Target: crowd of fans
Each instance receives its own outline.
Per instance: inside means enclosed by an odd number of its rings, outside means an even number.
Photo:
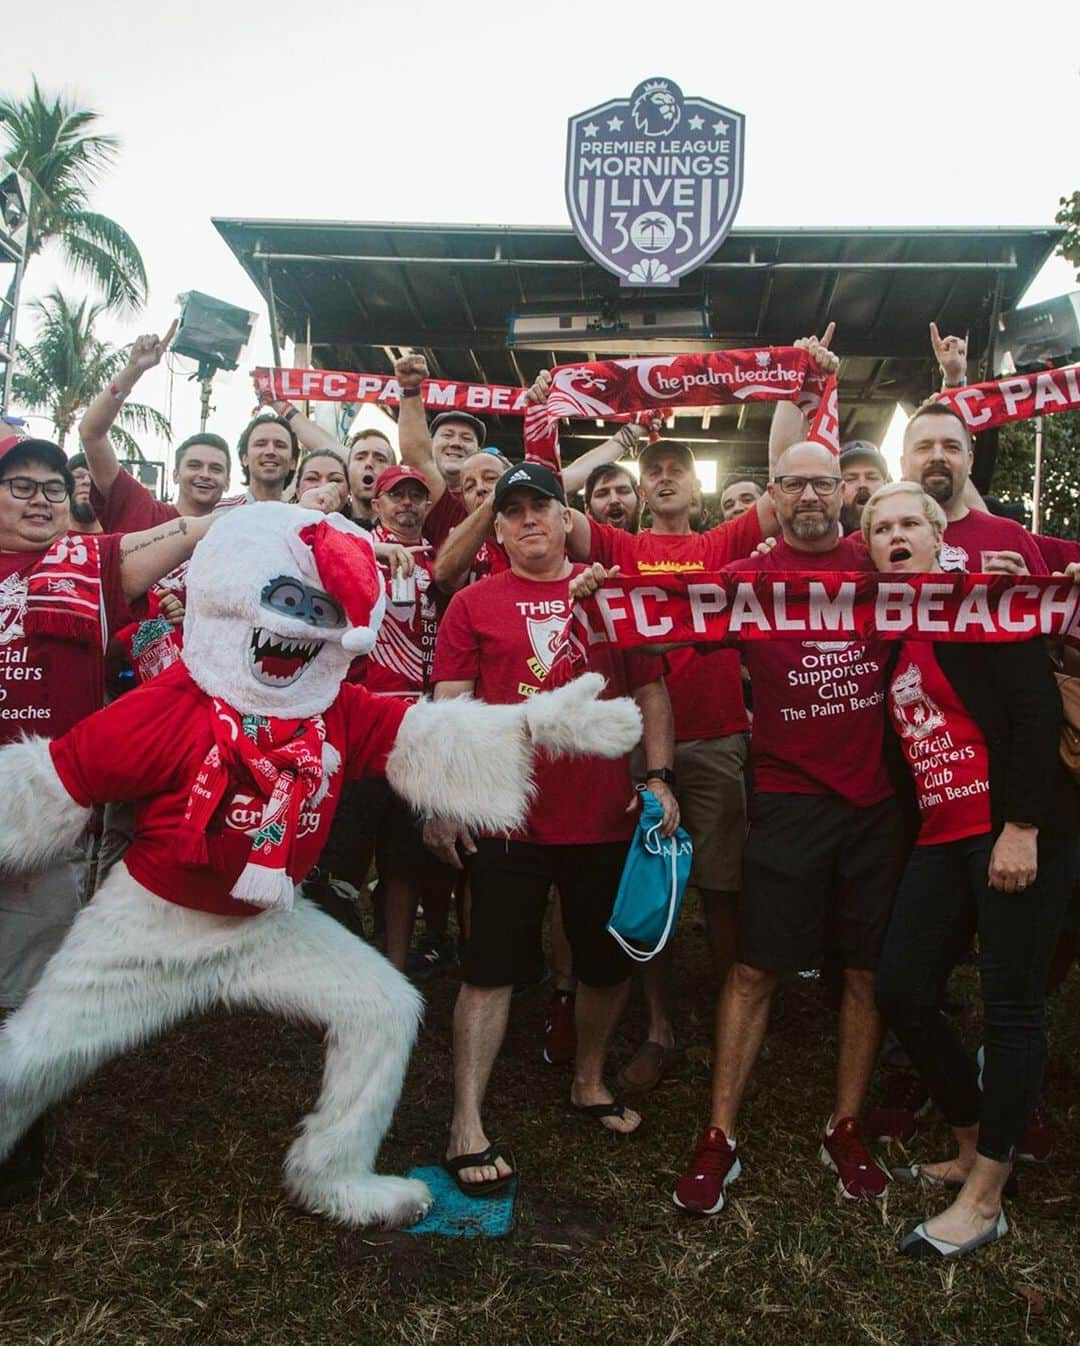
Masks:
[[[773,639],[730,648],[594,652],[591,666],[640,707],[645,732],[632,758],[541,764],[527,824],[513,837],[473,835],[436,817],[418,818],[381,778],[348,784],[306,894],[418,982],[461,965],[453,1028],[455,1087],[445,1163],[462,1191],[477,1198],[505,1188],[515,1174],[484,1124],[484,1103],[517,990],[552,980],[542,1051],[547,1063],[571,1067],[570,1104],[590,1124],[629,1134],[641,1124],[640,1102],[676,1057],[675,941],[637,977],[648,1013],[645,1039],[608,1088],[608,1048],[631,991],[631,965],[606,930],[636,817],[636,785],[656,796],[667,836],[681,823],[694,841],[693,872],[718,988],[712,1097],[706,1126],[672,1193],[678,1207],[715,1215],[755,1138],[740,1131],[739,1110],[767,1028],[771,998],[783,977],[819,969],[840,1014],[834,1098],[816,1147],[846,1198],[880,1199],[892,1178],[950,1189],[951,1204],[904,1238],[903,1251],[956,1257],[1008,1232],[1002,1206],[1017,1158],[1048,1159],[1053,1138],[1041,1106],[1047,990],[1064,977],[1076,947],[1076,797],[1057,750],[1063,712],[1046,641],[986,644]],[[836,456],[809,439],[803,413],[792,403],[775,407],[768,482],[738,475],[720,484],[718,522],[707,519],[690,448],[632,424],[560,471],[558,459],[514,464],[488,443],[481,419],[450,409],[428,421],[419,392],[428,372],[422,356],[400,359],[399,455],[381,432],[367,428],[343,445],[290,403],[268,403],[238,437],[243,492],[230,495],[230,446],[216,433],[192,434],[173,451],[174,503],[161,502],[120,466],[108,433],[123,401],[166,350],[171,333],[139,337],[126,367],[85,413],[76,458],[39,439],[0,441],[0,745],[28,730],[56,737],[104,701],[182,659],[185,562],[218,509],[281,499],[347,515],[370,532],[385,574],[387,610],[375,647],[349,674],[378,696],[481,699],[505,705],[543,692],[572,602],[613,575],[726,571],[1049,572],[1080,561],[1080,545],[1040,537],[989,511],[971,482],[972,438],[960,415],[930,401],[908,421],[899,482],[874,444],[855,440]],[[87,896],[90,851],[26,882],[0,878],[0,1008],[20,1004]],[[109,638],[58,629],[41,616],[34,575],[93,532],[100,538],[101,619]],[[949,971],[977,946],[984,1015],[982,1058],[970,1059],[942,1007]],[[954,1156],[886,1171],[867,1142],[915,1139],[917,1119],[933,1102],[956,1135]],[[98,879],[121,859],[132,829],[129,810],[108,809],[94,862]],[[964,342],[931,332],[947,387],[966,382]],[[824,371],[837,368],[827,338],[801,341]],[[530,395],[543,402],[550,379],[542,374]]]

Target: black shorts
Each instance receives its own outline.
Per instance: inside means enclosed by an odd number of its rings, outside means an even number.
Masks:
[[[785,972],[821,967],[826,953],[849,969],[874,970],[908,852],[899,810],[893,798],[861,809],[836,796],[758,793],[751,800],[749,830],[744,851],[743,888],[739,917],[739,961],[768,971]]]
[[[470,933],[462,980],[477,987],[503,987],[527,980],[535,973],[548,894],[552,883],[558,887],[565,930],[572,950],[574,975],[587,986],[606,987],[620,984],[630,975],[631,964],[605,927],[612,911],[628,849],[628,842],[556,846],[481,837],[469,867],[471,898]]]
[[[448,887],[453,885],[458,872],[440,861],[423,845],[421,821],[408,804],[395,793],[384,778],[365,778],[346,784],[332,823],[330,836],[319,861],[319,868],[360,888],[364,882],[373,857],[380,880],[399,880],[422,884],[445,881]]]

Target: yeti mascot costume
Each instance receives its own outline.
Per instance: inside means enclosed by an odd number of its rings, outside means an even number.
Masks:
[[[318,858],[344,781],[382,774],[416,809],[490,832],[510,831],[524,821],[534,747],[555,754],[623,755],[640,737],[640,713],[629,699],[597,700],[603,681],[593,674],[519,705],[491,706],[466,698],[413,705],[344,682],[350,661],[372,649],[384,607],[384,590],[368,535],[349,521],[278,502],[231,510],[197,547],[189,567],[182,661],[51,742],[37,736],[0,749],[0,867],[26,870],[51,863],[83,832],[96,804],[136,800],[134,842],[84,909],[21,1008],[0,1027],[0,1163],[40,1115],[108,1059],[215,1005],[270,1011],[326,1026],[322,1090],[285,1159],[285,1188],[298,1205],[349,1224],[408,1225],[430,1208],[430,1194],[422,1182],[374,1174],[373,1165],[396,1106],[422,1007],[416,991],[383,957],[293,890]]]

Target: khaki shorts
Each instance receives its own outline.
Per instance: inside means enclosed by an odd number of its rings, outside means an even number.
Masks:
[[[742,856],[746,832],[746,800],[744,773],[748,755],[749,736],[744,732],[714,739],[684,741],[675,743],[676,796],[679,804],[682,824],[693,840],[694,852],[690,883],[699,888],[723,892],[738,892],[741,887]],[[635,776],[640,776],[646,765],[640,748],[635,751],[633,765]]]

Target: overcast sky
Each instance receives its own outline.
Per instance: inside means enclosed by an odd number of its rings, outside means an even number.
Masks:
[[[34,73],[47,91],[63,91],[102,113],[104,127],[122,138],[122,156],[97,193],[93,205],[123,223],[141,248],[150,278],[151,301],[142,320],[104,328],[117,342],[169,324],[179,292],[194,288],[262,313],[247,364],[271,363],[267,320],[258,294],[209,222],[212,216],[565,225],[563,166],[567,117],[608,97],[624,97],[646,75],[669,75],[687,92],[742,110],[748,120],[745,187],[737,225],[1047,225],[1061,198],[1080,186],[1074,131],[1080,120],[1080,70],[1076,0],[1044,0],[1028,11],[998,0],[976,6],[914,0],[895,8],[838,0],[826,5],[763,0],[742,7],[604,0],[526,6],[477,0],[451,5],[414,0],[410,3],[232,4],[200,0],[169,6],[108,0],[93,6],[39,0],[4,16],[4,91],[24,95]],[[214,428],[234,441],[253,402],[245,375],[216,380]],[[195,387],[176,378],[172,386],[172,417],[177,439],[198,426]],[[32,296],[59,281],[70,295],[82,288],[48,256],[32,263],[26,286]],[[1076,287],[1072,269],[1055,259],[1028,294],[1029,303]],[[169,411],[170,379],[160,371],[141,385],[139,396]]]

